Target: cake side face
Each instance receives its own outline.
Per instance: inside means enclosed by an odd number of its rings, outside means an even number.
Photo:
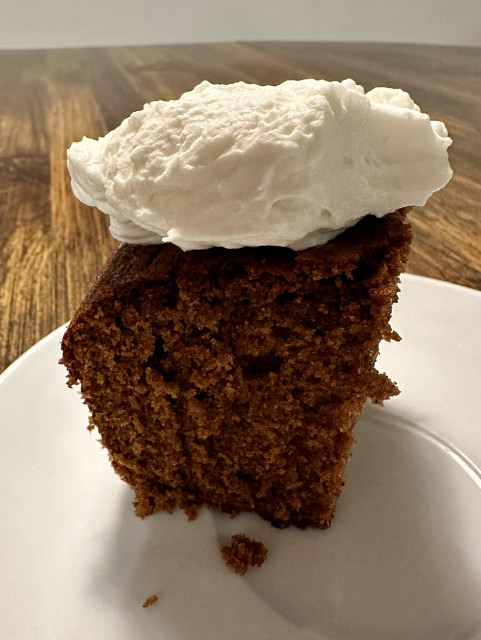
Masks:
[[[367,398],[379,403],[398,392],[394,384],[374,369],[380,340],[396,338],[389,326],[391,307],[396,298],[398,277],[407,259],[412,234],[403,210],[379,219],[368,217],[326,245],[298,252],[278,247],[231,249],[216,248],[185,253],[175,245],[122,245],[113,256],[66,331],[62,345],[63,361],[69,372],[69,384],[80,383],[83,396],[116,472],[134,489],[136,513],[142,517],[159,510],[171,511],[179,505],[193,518],[199,505],[213,506],[231,514],[253,510],[276,526],[329,527],[343,483],[342,475],[353,443],[353,428]]]

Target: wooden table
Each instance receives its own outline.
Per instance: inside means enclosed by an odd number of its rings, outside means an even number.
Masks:
[[[408,271],[481,289],[481,48],[369,44],[303,43],[232,43],[228,44],[107,48],[99,49],[0,52],[0,371],[31,345],[70,318],[116,243],[109,235],[107,217],[80,204],[72,195],[66,164],[66,148],[84,135],[97,138],[116,126],[132,112],[151,100],[176,98],[205,78],[218,84],[241,80],[267,84],[308,77],[340,80],[350,76],[367,89],[380,85],[405,88],[431,117],[445,122],[454,141],[450,155],[455,176],[448,186],[431,198],[424,210],[416,210],[410,215],[416,235]]]

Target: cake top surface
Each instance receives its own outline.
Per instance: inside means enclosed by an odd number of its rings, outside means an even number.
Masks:
[[[380,217],[404,206],[424,205],[431,194],[445,185],[452,176],[447,153],[451,140],[443,123],[430,120],[403,90],[378,87],[367,93],[351,79],[338,82],[308,79],[266,87],[240,82],[229,85],[214,85],[205,81],[177,100],[152,102],[122,122],[120,126],[97,141],[87,138],[73,144],[67,153],[74,194],[84,202],[110,215],[111,234],[120,241],[136,244],[174,243],[185,250],[214,247],[285,246],[298,250],[323,244],[368,214]]]

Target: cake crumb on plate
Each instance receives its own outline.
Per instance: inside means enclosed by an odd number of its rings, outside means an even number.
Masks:
[[[158,596],[154,594],[148,597],[143,604],[142,607],[146,608],[149,607],[154,604],[158,601]]]
[[[226,565],[233,569],[237,573],[244,575],[249,566],[261,566],[266,559],[268,550],[261,541],[254,540],[249,538],[243,534],[237,534],[232,536],[231,544],[222,546],[221,553]]]

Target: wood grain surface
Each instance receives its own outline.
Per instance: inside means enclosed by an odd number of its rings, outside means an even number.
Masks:
[[[410,214],[416,235],[408,271],[481,289],[481,48],[370,44],[304,43],[231,43],[224,44],[34,51],[2,51],[0,59],[0,371],[33,344],[72,316],[116,242],[109,235],[107,217],[79,203],[72,194],[66,164],[66,148],[83,136],[100,137],[149,100],[176,98],[205,79],[221,84],[240,80],[275,85],[285,80],[310,77],[340,80],[350,76],[367,89],[380,85],[404,88],[430,117],[444,121],[454,141],[450,155],[455,176],[448,186],[430,199],[426,207]]]

